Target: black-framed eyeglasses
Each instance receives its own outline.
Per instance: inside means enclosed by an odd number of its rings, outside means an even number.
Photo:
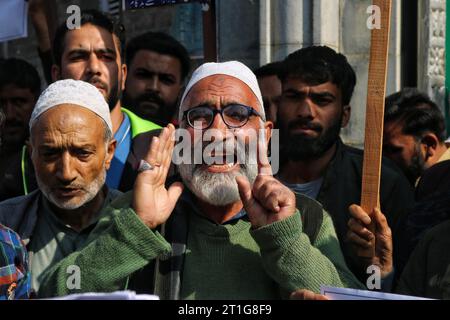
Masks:
[[[252,115],[259,116],[262,120],[263,118],[260,113],[259,113],[251,107],[240,104],[229,104],[219,110],[217,109],[213,109],[206,105],[201,105],[184,111],[183,115],[183,119],[187,119],[187,122],[192,128],[202,130],[208,129],[212,124],[217,113],[221,115],[222,119],[227,126],[231,128],[238,128],[244,126]]]

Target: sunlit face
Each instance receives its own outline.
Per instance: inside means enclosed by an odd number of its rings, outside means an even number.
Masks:
[[[28,125],[36,100],[36,96],[27,88],[21,88],[13,84],[9,84],[0,88],[0,107],[2,108],[6,118],[2,135],[2,143],[9,149],[16,148],[20,148],[23,144],[28,135],[29,130]]]
[[[257,139],[259,128],[264,130],[266,142],[270,137],[272,122],[263,122],[260,117],[253,115],[244,126],[230,130],[220,115],[216,114],[210,127],[206,130],[195,130],[187,124],[186,118],[180,122],[180,127],[189,130],[193,151],[196,146],[200,145],[203,151],[210,144],[202,142],[205,135],[214,132],[215,143],[221,142],[224,146],[220,163],[204,164],[185,164],[179,165],[179,170],[184,182],[197,197],[213,205],[227,205],[239,201],[240,199],[235,177],[239,175],[245,175],[252,183],[258,174],[258,165],[254,163],[239,163],[236,154],[228,155],[225,146],[228,142],[237,140],[238,136],[247,138],[240,140],[247,145],[255,144],[253,139]],[[207,106],[219,110],[230,104],[237,103],[251,107],[261,113],[261,108],[256,97],[248,86],[237,78],[224,75],[213,75],[203,79],[193,86],[183,103],[182,111],[191,109],[200,106]],[[247,155],[244,159],[250,159]],[[236,149],[231,151],[235,153]]]
[[[114,143],[105,141],[104,137],[105,128],[103,120],[90,110],[74,105],[64,104],[53,108],[42,114],[32,127],[32,159],[39,187],[47,199],[58,208],[69,210],[77,209],[92,200],[104,185],[106,173],[114,153]]]
[[[88,23],[84,25],[79,29],[70,30],[66,34],[64,40],[64,51],[62,57],[60,66],[53,65],[52,74],[54,79],[69,79],[82,80],[90,83],[97,87],[105,98],[111,110],[115,107],[120,97],[125,84],[126,74],[126,66],[121,62],[120,51],[120,43],[117,37],[106,30]]]
[[[404,134],[402,131],[403,125],[397,121],[385,122],[383,134],[383,155],[389,158],[399,166],[410,181],[413,184],[426,168],[425,154],[425,150],[423,150],[422,144],[412,135]]]
[[[287,78],[283,83],[283,91],[278,114],[278,123],[281,133],[283,145],[289,158],[296,161],[301,160],[310,160],[319,158],[337,142],[341,128],[347,124],[350,116],[350,107],[342,105],[341,93],[338,87],[330,81],[319,85],[308,85],[298,78]]]
[[[177,58],[170,55],[160,54],[156,52],[148,50],[138,50],[128,67],[129,71],[126,82],[123,103],[125,106],[130,108],[143,118],[165,125],[171,121],[174,115],[179,95],[182,88],[181,63]]]

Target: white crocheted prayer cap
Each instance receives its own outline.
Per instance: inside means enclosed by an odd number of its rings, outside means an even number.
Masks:
[[[227,61],[229,62],[215,63],[205,63],[203,64],[195,70],[183,94],[180,104],[179,120],[181,120],[183,113],[183,109],[182,109],[184,100],[193,86],[201,80],[207,77],[220,74],[232,76],[242,81],[250,88],[257,98],[260,105],[260,110],[259,112],[265,120],[265,114],[263,106],[263,101],[260,89],[258,85],[257,79],[253,72],[246,66],[242,63],[237,61]]]
[[[45,90],[41,94],[34,108],[30,119],[29,126],[30,130],[39,117],[42,114],[52,108],[62,104],[73,104],[90,110],[96,114],[105,121],[112,133],[112,124],[108,105],[104,97],[96,87],[89,83],[79,80],[65,79],[67,80],[60,80],[53,83]]]

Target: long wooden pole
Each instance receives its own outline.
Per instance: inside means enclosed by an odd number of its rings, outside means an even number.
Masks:
[[[366,113],[364,156],[362,184],[361,206],[367,213],[371,214],[375,208],[380,208],[379,192],[380,186],[381,163],[383,130],[383,124],[385,100],[387,71],[391,12],[392,0],[373,0],[373,5],[380,7],[381,19],[381,28],[378,29],[374,28],[371,32],[371,41],[369,71]],[[360,252],[360,256],[373,256],[375,245],[371,250]]]
[[[215,0],[208,1],[209,9],[203,12],[203,36],[204,58],[204,62],[217,62],[217,39],[216,16],[216,4]]]
[[[49,37],[50,41],[50,45],[53,46],[53,42],[56,30],[58,26],[57,7],[55,0],[46,0],[44,5],[45,7],[47,24],[48,28]]]

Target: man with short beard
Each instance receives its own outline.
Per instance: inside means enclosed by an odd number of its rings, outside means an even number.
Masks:
[[[431,100],[425,93],[422,93],[415,88],[405,88],[385,98],[385,107],[383,137],[383,154],[398,165],[413,186],[417,184],[418,180],[424,171],[440,161],[450,160],[450,152],[445,144],[445,119],[438,105]]]
[[[96,291],[107,292],[126,288],[156,294],[162,299],[266,299],[287,298],[292,290],[303,288],[319,292],[322,285],[361,287],[346,267],[330,219],[315,201],[302,196],[298,197],[273,177],[271,167],[267,159],[267,141],[271,138],[272,123],[265,120],[262,97],[254,74],[242,63],[232,61],[223,63],[205,63],[195,71],[182,97],[179,118],[187,148],[183,148],[181,158],[191,161],[189,151],[210,154],[193,164],[179,163],[182,182],[166,183],[174,147],[174,126],[170,123],[153,142],[150,150],[142,162],[133,192],[115,201],[108,210],[110,214],[94,232],[93,240],[84,249],[69,256],[47,272],[41,292],[42,296],[64,295],[70,293]],[[307,228],[306,215],[319,206],[319,211],[314,212],[323,218],[316,237],[312,237],[303,232]],[[77,264],[81,272],[79,289],[68,289],[66,267]],[[249,150],[250,158],[243,161],[238,148],[224,147],[239,139]],[[217,144],[209,153],[208,149],[212,144]]]
[[[349,205],[360,203],[361,193],[363,152],[344,144],[339,136],[341,128],[347,126],[351,112],[350,102],[356,81],[356,74],[344,56],[325,46],[314,46],[301,49],[289,55],[284,61],[282,70],[279,75],[282,83],[282,96],[278,113],[278,125],[280,129],[282,158],[278,178],[293,190],[318,200],[331,215],[347,262],[352,271],[365,283],[367,278],[366,265],[356,258],[346,238],[348,229],[347,224],[350,218]],[[413,204],[413,191],[407,180],[388,159],[383,159],[381,174],[381,191],[380,198],[381,210],[386,216],[393,231],[397,223]]]
[[[182,93],[186,78],[190,71],[190,60],[189,55],[185,47],[174,38],[167,34],[160,32],[147,32],[130,40],[127,45],[126,52],[126,62],[128,70],[122,101],[124,105],[128,107],[139,116],[163,126],[173,122],[177,116],[176,112],[179,99]]]
[[[112,138],[112,125],[108,105],[98,90],[92,85],[82,81],[62,80],[51,84],[39,97],[30,119],[30,139],[32,151],[31,155],[39,189],[25,196],[10,199],[0,203],[0,222],[18,232],[25,243],[30,256],[32,279],[32,291],[37,292],[40,286],[42,273],[51,266],[71,253],[81,248],[100,218],[101,209],[121,193],[110,189],[105,184],[106,172],[110,165],[117,141]]]
[[[106,184],[111,188],[123,191],[127,191],[132,189],[137,173],[138,162],[144,155],[151,141],[152,137],[158,134],[161,127],[155,123],[141,118],[129,110],[123,107],[120,100],[125,84],[127,73],[127,68],[124,61],[125,57],[124,45],[125,41],[125,32],[124,27],[109,16],[96,10],[84,10],[80,17],[80,28],[69,29],[65,20],[56,30],[52,47],[54,60],[51,70],[52,80],[71,79],[85,81],[95,86],[104,97],[109,107],[111,117],[113,138],[117,141],[117,147],[106,177]],[[37,188],[33,168],[28,161],[29,156],[27,151],[24,147],[22,155],[22,170],[14,175],[15,179],[23,182],[22,194],[26,194]]]

